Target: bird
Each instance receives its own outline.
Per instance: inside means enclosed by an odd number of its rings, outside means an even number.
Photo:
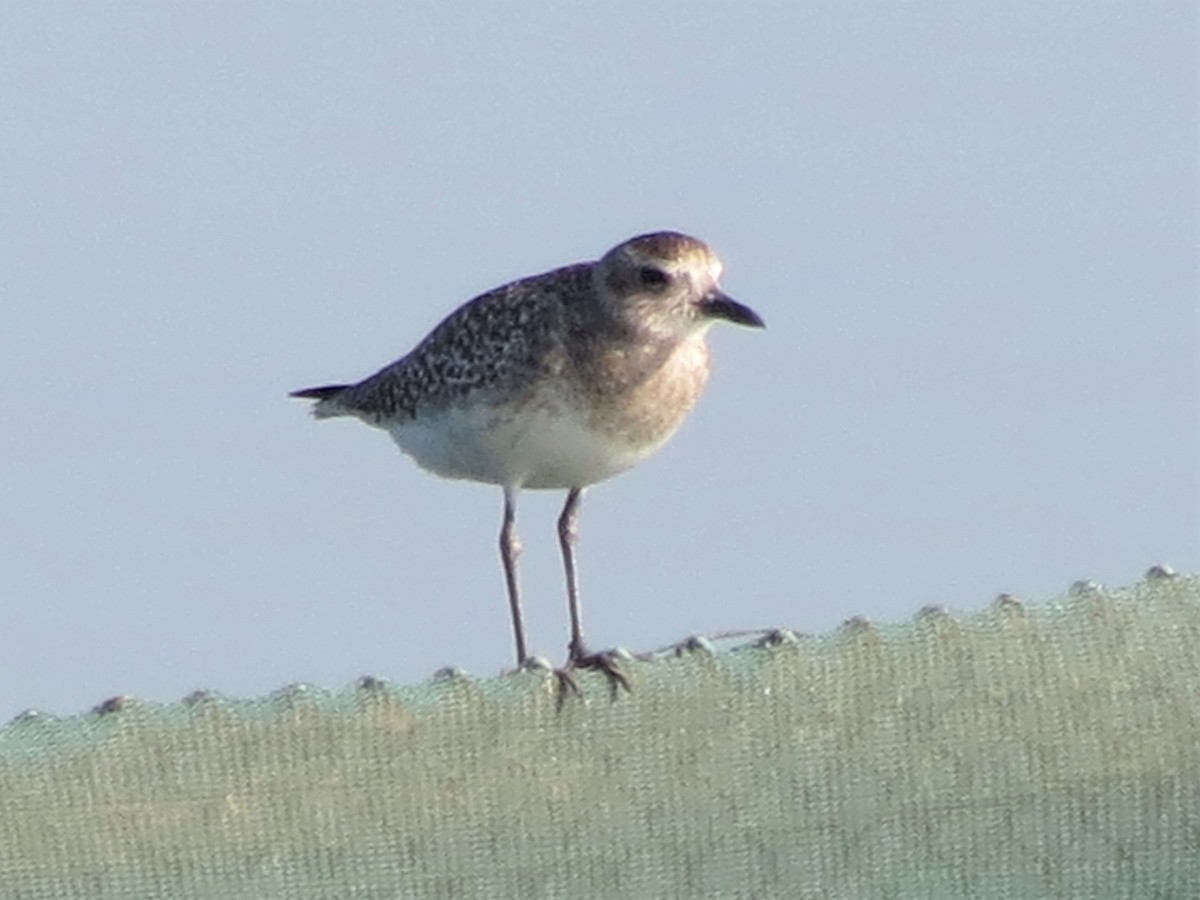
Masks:
[[[587,488],[631,468],[657,451],[672,437],[700,397],[710,372],[707,332],[716,321],[763,329],[764,319],[721,289],[722,262],[704,241],[676,231],[658,231],[629,238],[598,258],[507,283],[465,302],[441,322],[411,352],[359,382],[294,390],[289,396],[315,401],[311,413],[319,419],[348,416],[388,432],[400,449],[423,468],[443,478],[464,479],[500,486],[504,495],[499,544],[518,667],[537,662],[528,654],[517,565],[522,546],[516,530],[517,499],[522,490],[565,490],[567,495],[556,525],[566,581],[570,634],[563,676],[578,693],[569,670],[596,668],[628,689],[611,653],[593,653],[584,640],[576,562],[581,502]]]

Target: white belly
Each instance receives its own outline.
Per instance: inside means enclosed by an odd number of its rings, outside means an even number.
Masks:
[[[515,412],[496,407],[476,406],[468,408],[452,408],[436,416],[427,416],[388,428],[395,443],[422,467],[444,477],[467,479],[516,487],[562,489],[591,485],[626,470],[653,452],[659,445],[635,448],[603,436],[588,428],[581,418],[559,408],[537,407]]]

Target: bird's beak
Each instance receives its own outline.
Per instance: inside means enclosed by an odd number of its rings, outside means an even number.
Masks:
[[[714,290],[704,297],[700,304],[701,308],[707,316],[726,320],[733,323],[750,327],[763,328],[765,324],[759,315],[748,307],[734,300],[719,290]]]

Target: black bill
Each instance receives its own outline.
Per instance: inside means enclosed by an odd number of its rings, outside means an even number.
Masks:
[[[750,327],[763,328],[765,324],[759,315],[751,309],[719,291],[714,291],[706,296],[701,302],[702,307],[707,315],[713,318],[723,319],[733,323]]]

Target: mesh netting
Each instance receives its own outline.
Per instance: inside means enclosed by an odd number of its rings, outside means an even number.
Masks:
[[[251,702],[204,695],[163,707],[125,701],[77,718],[22,716],[0,730],[0,896],[7,898],[283,897],[376,898],[742,898],[1191,897],[1200,878],[1200,579],[1159,576],[1121,592],[1086,588],[1044,605],[1000,600],[985,612],[961,617],[930,609],[899,627],[854,622],[825,637],[791,637],[714,654],[701,646],[651,662],[624,662],[634,692],[613,699],[602,676],[580,675],[584,698],[560,697],[552,675],[530,671],[485,681],[451,674],[410,689],[369,681],[337,693],[297,688]]]

